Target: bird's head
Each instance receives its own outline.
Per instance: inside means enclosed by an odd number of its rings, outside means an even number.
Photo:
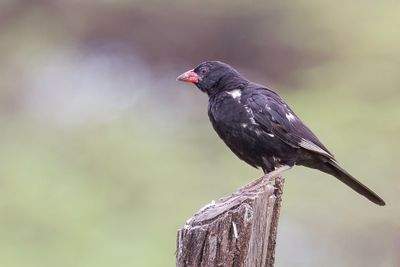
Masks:
[[[180,75],[177,79],[179,81],[194,83],[201,91],[206,92],[209,96],[219,92],[229,90],[238,83],[242,83],[246,80],[233,68],[227,64],[219,61],[208,61],[200,64],[195,68],[188,71]]]

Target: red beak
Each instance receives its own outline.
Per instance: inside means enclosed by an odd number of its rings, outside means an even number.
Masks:
[[[179,81],[193,83],[198,83],[199,79],[199,76],[195,73],[193,69],[184,73],[177,77],[178,82]]]

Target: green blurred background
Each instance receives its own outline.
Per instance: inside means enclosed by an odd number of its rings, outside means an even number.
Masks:
[[[276,266],[400,266],[399,148],[400,110],[400,2],[394,0],[374,1],[356,0],[336,2],[330,1],[185,1],[104,0],[100,1],[34,0],[1,0],[0,7],[0,267],[36,266],[120,266],[174,266],[176,230],[201,207],[212,200],[229,194],[242,185],[260,176],[261,172],[238,160],[217,137],[209,124],[206,113],[207,98],[193,86],[175,82],[177,75],[205,60],[224,60],[252,79],[275,88],[336,156],[343,166],[382,196],[388,202],[386,207],[376,206],[327,175],[313,170],[298,167],[285,174],[286,182],[279,231]]]

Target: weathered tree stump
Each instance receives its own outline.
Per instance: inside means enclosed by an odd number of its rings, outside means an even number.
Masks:
[[[280,175],[260,178],[243,187],[229,197],[223,198],[217,202],[212,202],[204,207],[188,220],[183,228],[178,230],[177,239],[176,266],[181,267],[235,266],[258,267],[272,267],[274,263],[274,256],[278,223],[284,179]]]

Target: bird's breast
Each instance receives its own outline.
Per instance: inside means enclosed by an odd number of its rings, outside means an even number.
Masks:
[[[218,98],[214,99],[209,102],[209,115],[214,118],[214,122],[218,124],[222,124],[228,127],[230,126],[234,127],[241,126],[244,128],[251,124],[255,124],[254,116],[251,109],[247,107],[243,97],[238,91],[234,91],[232,92],[228,92],[224,95]]]

